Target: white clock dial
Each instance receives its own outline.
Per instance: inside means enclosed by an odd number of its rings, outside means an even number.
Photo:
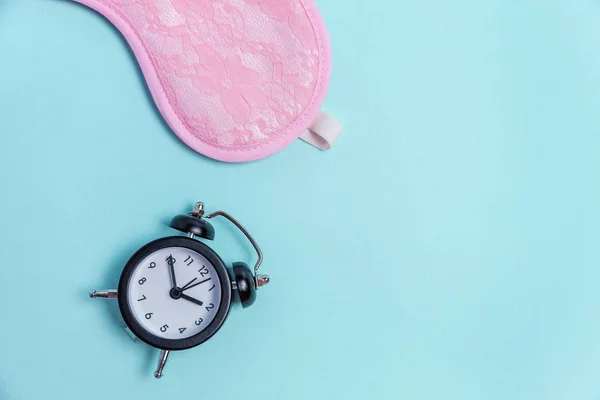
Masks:
[[[199,333],[211,323],[217,313],[222,296],[220,279],[214,267],[207,258],[195,251],[184,247],[168,247],[156,251],[145,257],[135,268],[130,278],[127,295],[127,300],[135,318],[142,327],[155,336],[172,340],[189,338]],[[177,286],[174,292],[169,263],[172,264]]]

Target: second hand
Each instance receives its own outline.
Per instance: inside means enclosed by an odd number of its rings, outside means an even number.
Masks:
[[[185,289],[195,281],[198,279],[196,278],[195,278],[189,282],[181,288],[178,290],[182,291],[187,290]]]

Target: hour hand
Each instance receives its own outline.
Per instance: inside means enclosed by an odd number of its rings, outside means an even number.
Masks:
[[[204,305],[203,304],[203,302],[185,294],[181,293],[181,298],[182,298],[189,301],[194,303],[200,306]]]

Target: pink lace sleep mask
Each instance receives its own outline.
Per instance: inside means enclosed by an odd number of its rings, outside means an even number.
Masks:
[[[321,149],[328,149],[342,132],[341,125],[320,110],[325,96],[331,71],[331,54],[325,26],[312,0],[74,0],[99,12],[115,25],[131,46],[140,65],[153,98],[164,118],[179,138],[196,151],[209,157],[228,162],[246,162],[266,157],[282,149],[299,137]]]

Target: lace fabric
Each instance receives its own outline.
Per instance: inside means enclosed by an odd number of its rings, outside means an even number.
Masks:
[[[143,43],[158,75],[165,94],[182,123],[199,140],[214,147],[236,150],[264,145],[285,134],[290,128],[312,105],[323,79],[323,51],[318,33],[303,0],[95,0],[104,2],[119,13],[143,39]]]

